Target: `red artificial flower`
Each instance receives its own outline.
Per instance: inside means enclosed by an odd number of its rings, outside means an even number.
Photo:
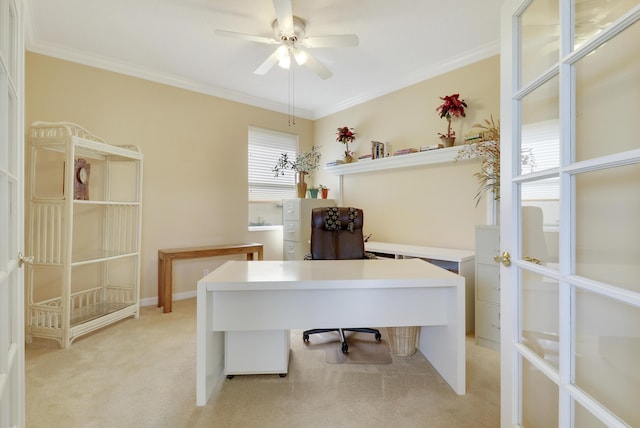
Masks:
[[[355,133],[355,129],[344,126],[345,127],[337,128],[337,135],[336,141],[342,142],[342,143],[346,144],[355,140],[357,134]]]
[[[451,116],[460,117],[465,117],[466,115],[464,109],[467,105],[464,100],[460,100],[459,97],[460,94],[453,94],[449,96],[441,97],[439,98],[445,102],[435,110],[440,112],[440,117],[449,120],[451,119]]]
[[[447,134],[438,134],[444,137],[455,137],[455,131],[451,131],[451,120],[452,116],[457,117],[457,118],[466,116],[464,108],[468,106],[467,105],[464,100],[459,99],[460,94],[454,94],[444,97],[439,98],[445,102],[437,108],[436,111],[439,112],[441,118],[446,118],[448,122]]]

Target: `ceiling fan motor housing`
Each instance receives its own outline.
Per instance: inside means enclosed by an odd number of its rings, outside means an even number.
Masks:
[[[272,26],[275,38],[285,43],[293,44],[300,40],[304,39],[306,32],[306,23],[303,19],[293,15],[293,34],[286,34],[282,32],[278,24],[278,20],[276,19],[273,21]]]

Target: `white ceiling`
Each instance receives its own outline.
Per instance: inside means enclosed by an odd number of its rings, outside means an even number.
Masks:
[[[214,35],[214,30],[219,29],[271,37],[275,10],[271,0],[25,0],[26,50],[222,97],[286,113],[288,109],[288,72],[276,66],[266,75],[254,75],[254,71],[276,47]],[[357,34],[360,41],[359,47],[341,48],[315,48],[310,52],[333,72],[333,77],[323,81],[306,67],[294,68],[295,114],[300,117],[316,119],[453,69],[499,53],[499,23],[501,0],[292,0],[293,13],[307,21],[307,36]]]

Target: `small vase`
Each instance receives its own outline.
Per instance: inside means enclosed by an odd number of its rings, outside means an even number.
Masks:
[[[322,199],[326,199],[328,198],[328,194],[329,190],[330,189],[324,188],[322,190],[321,188],[321,193]]]
[[[311,198],[316,199],[317,199],[319,189],[309,189],[308,191]]]
[[[352,163],[353,161],[353,156],[349,155],[346,155],[344,159],[345,163]]]
[[[297,190],[297,194],[298,198],[305,198],[307,190],[307,185],[305,181],[305,178],[307,174],[306,172],[296,172],[295,175],[295,181]]]
[[[443,146],[446,147],[450,147],[454,146],[455,142],[455,137],[440,137]]]

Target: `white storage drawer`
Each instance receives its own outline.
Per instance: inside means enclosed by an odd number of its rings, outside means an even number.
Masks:
[[[288,199],[283,201],[283,221],[290,220],[299,220],[300,216],[300,202],[304,199]]]
[[[495,256],[500,254],[499,244],[500,240],[499,227],[495,225],[477,225],[476,230],[476,343],[499,351],[500,341],[500,265],[493,260]]]
[[[290,342],[290,330],[266,330],[264,331],[235,331],[225,332],[225,375],[246,374],[288,374],[288,369]]]
[[[477,302],[476,307],[476,336],[479,337],[497,342],[500,342],[500,311],[499,306],[489,303]]]
[[[476,262],[480,264],[495,264],[494,257],[495,256],[500,254],[500,247],[499,230],[494,227],[476,227],[476,240],[477,244],[476,251]]]
[[[476,277],[477,293],[477,299],[481,301],[490,302],[498,304],[500,303],[500,269],[498,263],[496,266],[482,265],[478,264],[477,267]]]
[[[283,239],[286,241],[301,241],[300,230],[301,230],[299,221],[284,220],[283,229]],[[307,240],[309,239],[307,236]]]
[[[303,243],[292,241],[284,241],[284,260],[299,260],[303,259],[305,255],[309,253],[309,244],[304,245]]]

